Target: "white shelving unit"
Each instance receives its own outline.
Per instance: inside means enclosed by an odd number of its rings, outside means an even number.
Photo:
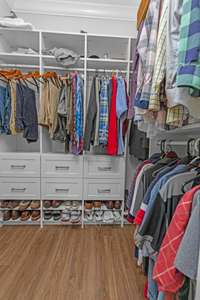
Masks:
[[[84,222],[84,206],[85,200],[98,200],[102,201],[111,200],[121,200],[121,212],[123,212],[124,208],[125,172],[126,164],[126,154],[121,157],[111,157],[104,155],[95,155],[92,151],[76,157],[70,154],[65,154],[64,144],[50,140],[47,129],[40,127],[39,132],[39,139],[36,143],[28,144],[20,133],[16,136],[0,136],[0,172],[0,200],[40,200],[41,204],[40,209],[41,217],[40,221],[33,221],[29,220],[25,222],[19,220],[15,221],[9,220],[0,223],[4,225],[24,225],[34,224],[42,226],[54,224],[59,225],[73,225],[69,223],[64,223],[60,221],[44,220],[44,214],[46,210],[43,206],[43,200],[81,201],[82,218],[78,225],[90,224],[106,224],[102,222]],[[92,76],[97,72],[111,74],[114,70],[122,73],[126,76],[129,89],[130,69],[132,59],[131,55],[134,44],[132,37],[109,36],[59,32],[39,31],[27,31],[7,29],[0,29],[0,68],[20,68],[23,72],[37,70],[42,73],[52,69],[61,74],[75,70],[83,74],[84,78],[84,120],[86,120],[86,115]],[[47,55],[45,51],[54,47],[71,49],[81,56],[80,60],[74,65],[66,68],[58,64],[53,56]],[[15,52],[19,48],[32,48],[37,54],[24,54]],[[54,209],[50,207],[49,211],[62,211],[63,206]],[[122,213],[120,222],[113,222],[123,226],[124,220]],[[40,106],[40,94],[37,94],[37,106]],[[6,210],[1,208],[1,212]]]

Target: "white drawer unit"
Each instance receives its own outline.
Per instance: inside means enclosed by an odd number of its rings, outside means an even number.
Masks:
[[[40,198],[40,178],[29,178],[1,177],[0,180],[0,199],[5,200],[3,199],[10,200],[15,200],[13,199],[20,200],[39,200]]]
[[[34,154],[15,153],[15,154],[6,153],[4,154],[0,154],[0,176],[5,177],[9,176],[14,177],[40,177],[40,155]]]
[[[42,181],[42,200],[82,200],[83,187],[82,186],[82,179],[78,179],[72,178],[73,179],[67,178],[62,179],[56,178],[43,178]]]
[[[88,156],[84,158],[84,176],[87,178],[113,178],[111,179],[123,178],[124,174],[125,162],[124,157],[94,156],[89,156],[88,154]]]
[[[87,179],[84,186],[85,188],[85,194],[84,196],[85,200],[123,200],[124,198],[124,185],[121,180],[101,179]]]
[[[42,158],[42,177],[55,177],[53,178],[60,177],[73,177],[77,178],[78,177],[82,177],[83,173],[83,159],[81,156],[67,155],[69,154],[59,155],[49,154],[51,155],[43,155]]]

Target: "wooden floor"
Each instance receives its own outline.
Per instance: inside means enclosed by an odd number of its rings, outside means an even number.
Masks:
[[[35,227],[8,227],[0,229],[0,300],[143,300],[143,293],[144,277],[133,261],[132,248],[133,226],[127,226],[123,229],[117,227],[113,228],[109,227],[88,227],[84,229],[79,228],[57,227],[48,227],[42,230]]]

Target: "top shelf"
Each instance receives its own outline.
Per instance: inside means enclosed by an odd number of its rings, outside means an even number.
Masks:
[[[157,137],[162,136],[162,138],[164,134],[165,136],[172,135],[200,135],[200,123],[196,123],[192,124],[189,125],[185,126],[184,126],[180,128],[175,129],[167,131],[168,130],[165,130],[158,132]]]

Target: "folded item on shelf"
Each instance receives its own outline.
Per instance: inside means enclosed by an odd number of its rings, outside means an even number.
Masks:
[[[16,48],[18,49],[11,52],[13,54],[28,54],[32,55],[30,54],[34,55],[37,55],[38,53],[37,51],[31,48],[30,48],[18,47],[20,48]]]
[[[0,27],[11,28],[17,28],[15,29],[19,28],[29,30],[33,30],[34,28],[34,27],[31,23],[27,23],[21,18],[15,18],[5,17],[1,17],[0,20]]]
[[[48,55],[52,55],[55,56],[56,61],[60,63],[65,66],[73,65],[74,64],[79,61],[80,57],[80,55],[79,55],[73,51],[69,49],[62,48],[58,48],[54,47],[53,49],[47,50],[43,52]]]

